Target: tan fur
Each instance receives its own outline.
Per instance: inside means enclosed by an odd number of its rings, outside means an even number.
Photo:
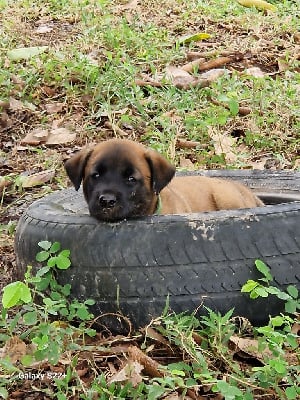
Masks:
[[[256,207],[263,206],[263,202],[249,189],[241,183],[223,179],[200,176],[190,176],[174,177],[175,168],[159,153],[133,141],[122,139],[113,139],[82,150],[69,159],[65,164],[66,170],[77,191],[83,181],[83,191],[91,214],[99,219],[108,221],[154,214],[157,210],[158,200],[160,194],[162,214],[175,214]],[[101,177],[94,179],[93,175],[98,172]],[[113,205],[105,202],[107,198],[115,203]],[[137,183],[128,183],[127,178]]]

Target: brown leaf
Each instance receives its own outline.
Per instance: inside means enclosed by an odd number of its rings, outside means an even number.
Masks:
[[[204,63],[205,62],[205,58],[198,58],[182,66],[182,70],[183,70],[190,73],[191,72],[198,69],[199,65]]]
[[[40,25],[35,31],[35,33],[40,34],[42,34],[49,33],[53,31],[53,27],[51,27],[47,25]]]
[[[9,102],[10,110],[14,111],[29,110],[34,111],[36,108],[37,107],[33,104],[28,102],[24,102],[24,103],[16,99],[11,97],[9,100]]]
[[[76,139],[76,132],[74,133],[70,132],[67,128],[57,128],[51,130],[47,139],[46,142],[47,145],[52,145],[63,144],[67,143],[72,142]]]
[[[141,371],[142,371],[144,367],[138,362],[129,360],[124,367],[109,379],[109,383],[118,382],[131,382],[134,388],[135,387],[143,380],[143,379],[141,375]]]
[[[195,80],[195,78],[187,72],[180,68],[173,66],[168,66],[166,69],[166,75],[167,79],[171,81],[175,86],[179,85],[182,86],[186,86],[192,84]]]
[[[21,176],[20,178],[21,184],[23,188],[29,188],[42,185],[52,180],[55,174],[55,170],[46,170],[27,176]]]
[[[143,353],[138,347],[134,346],[130,346],[128,349],[128,354],[131,360],[132,360],[136,361],[142,365],[143,365],[145,372],[151,377],[162,377],[165,375],[162,371],[163,367],[157,362],[150,357]]]
[[[249,67],[251,68],[247,68],[245,71],[246,74],[252,76],[256,78],[261,78],[265,77],[265,73],[258,67]]]
[[[223,76],[226,71],[229,71],[225,69],[215,68],[201,74],[200,77],[203,79],[205,79],[211,82],[216,81],[219,77]]]
[[[12,183],[10,179],[4,176],[5,177],[1,176],[0,177],[0,195],[2,194],[5,189],[5,188],[9,187]]]
[[[138,0],[132,0],[127,3],[118,7],[122,10],[132,10],[136,8],[137,8],[138,4]]]
[[[66,103],[62,103],[56,102],[58,103],[51,103],[47,104],[44,106],[47,113],[50,114],[54,114],[62,111],[65,104]]]
[[[49,134],[49,130],[40,127],[35,129],[30,132],[21,140],[21,144],[24,145],[31,145],[33,146],[41,144],[46,142]]]
[[[198,147],[200,144],[199,142],[195,141],[186,140],[186,139],[177,138],[176,145],[179,148],[183,149],[187,148],[189,149]]]
[[[195,167],[191,160],[187,158],[183,157],[180,157],[179,166],[180,168],[189,169],[189,170],[191,169],[195,169]]]
[[[288,70],[289,68],[289,64],[285,61],[287,60],[279,59],[278,58],[277,64],[278,62],[278,67],[280,72],[284,72]]]
[[[14,336],[7,340],[7,341],[5,345],[1,350],[0,348],[0,358],[9,357],[12,363],[14,363],[21,360],[21,359],[25,354],[26,356],[26,345],[18,336]]]
[[[252,357],[253,357],[262,362],[264,362],[264,359],[267,358],[269,359],[273,357],[273,353],[267,348],[262,351],[261,352],[258,348],[258,342],[256,339],[242,338],[234,335],[230,337],[230,342],[234,344],[236,347],[236,351],[241,351],[247,354]]]
[[[230,136],[216,132],[216,133],[211,131],[210,133],[210,137],[212,138],[215,150],[215,154],[218,155],[224,155],[225,159],[228,163],[232,163],[236,162],[237,156],[233,151],[233,146],[235,143],[235,139]]]
[[[143,330],[146,336],[167,346],[171,345],[170,344],[166,338],[161,334],[155,330],[155,329],[151,327],[146,327],[148,328]]]

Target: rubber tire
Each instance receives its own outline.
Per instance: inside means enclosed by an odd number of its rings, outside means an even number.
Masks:
[[[72,268],[60,272],[58,278],[61,283],[71,283],[73,296],[81,300],[89,298],[97,300],[92,310],[96,316],[120,311],[130,319],[135,328],[143,326],[163,312],[168,296],[171,309],[178,313],[197,311],[200,315],[206,312],[203,305],[223,314],[233,307],[234,314],[248,318],[254,325],[261,325],[267,322],[269,315],[277,314],[283,310],[283,303],[274,296],[264,299],[250,300],[248,295],[240,292],[241,286],[249,279],[257,280],[261,276],[254,267],[255,260],[260,259],[267,263],[271,270],[275,285],[284,290],[290,284],[300,288],[300,173],[271,171],[222,171],[218,170],[192,173],[241,180],[258,192],[263,192],[262,199],[272,204],[265,207],[184,215],[153,216],[114,223],[102,223],[89,216],[82,192],[68,189],[53,193],[33,203],[24,214],[18,224],[15,239],[15,246],[19,277],[22,277],[28,264],[38,269],[41,265],[35,261],[39,240],[60,241],[62,248],[71,250]],[[109,317],[106,321],[112,330],[120,331],[119,320]]]

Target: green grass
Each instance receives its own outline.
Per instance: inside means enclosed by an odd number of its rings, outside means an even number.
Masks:
[[[197,141],[210,149],[198,163],[199,167],[210,166],[215,152],[208,133],[211,126],[218,132],[231,134],[231,129],[238,125],[243,132],[237,143],[246,145],[246,158],[251,159],[251,153],[267,152],[272,157],[282,156],[288,167],[293,167],[299,142],[299,110],[298,95],[299,75],[296,71],[299,64],[293,57],[293,36],[297,28],[297,7],[295,2],[287,1],[278,3],[278,14],[265,15],[258,10],[244,8],[234,1],[176,2],[143,2],[142,18],[138,18],[139,8],[126,15],[126,10],[122,12],[117,6],[125,2],[90,1],[38,2],[19,1],[2,3],[3,28],[2,51],[24,46],[45,45],[43,35],[33,34],[39,19],[43,18],[54,30],[48,52],[25,61],[9,61],[3,58],[0,76],[1,96],[4,101],[17,90],[10,78],[12,73],[21,79],[25,85],[16,94],[19,99],[41,105],[50,100],[41,95],[40,89],[45,85],[54,88],[54,100],[65,101],[70,118],[82,96],[88,95],[90,100],[85,110],[81,126],[85,134],[92,139],[94,127],[103,125],[103,113],[116,122],[132,124],[139,137],[170,156],[168,148],[177,135]],[[141,73],[152,75],[163,72],[167,64],[183,65],[186,50],[197,50],[197,45],[192,43],[186,48],[175,45],[180,35],[199,30],[210,33],[219,51],[229,48],[242,51],[257,49],[260,45],[259,39],[266,41],[253,62],[258,62],[267,69],[276,69],[277,54],[289,64],[288,72],[264,78],[253,78],[234,71],[220,78],[207,89],[196,88],[184,91],[171,87],[145,90],[135,85],[135,79]],[[248,106],[252,111],[251,115],[243,118],[232,114],[227,110],[210,102],[209,97],[216,99],[223,95]],[[181,123],[177,126],[164,114],[175,111]],[[53,116],[40,115],[40,122],[44,124]],[[127,107],[126,115],[121,118],[115,113]],[[163,16],[166,9],[170,10],[171,17]],[[284,41],[287,50],[278,50]],[[153,18],[149,17],[154,6]],[[224,30],[227,24],[230,28]]]
[[[275,161],[279,167],[299,170],[300,125],[299,120],[299,60],[296,55],[299,44],[299,4],[294,0],[270,1],[279,8],[276,14],[268,14],[252,8],[244,8],[233,0],[190,0],[140,1],[135,9],[122,8],[127,1],[89,0],[38,1],[20,0],[0,0],[1,25],[0,92],[1,143],[0,158],[4,163],[0,168],[0,174],[15,183],[1,194],[0,203],[5,214],[0,226],[0,230],[10,258],[13,251],[12,241],[15,222],[9,209],[15,210],[28,195],[32,200],[47,190],[60,188],[68,184],[61,162],[75,146],[80,147],[91,141],[103,140],[116,134],[104,126],[107,119],[122,128],[130,139],[141,141],[163,153],[180,168],[182,158],[192,160],[195,168],[247,168],[255,166],[255,161]],[[55,393],[58,399],[70,398],[74,390],[84,399],[100,398],[105,399],[119,398],[154,399],[175,391],[184,395],[190,387],[222,394],[226,400],[254,399],[256,395],[271,399],[296,399],[297,371],[278,356],[293,345],[284,343],[285,335],[291,337],[291,322],[287,319],[276,321],[263,331],[255,334],[261,338],[261,346],[270,347],[274,354],[273,361],[242,371],[234,362],[228,346],[228,336],[234,329],[229,317],[211,314],[208,319],[200,321],[192,316],[167,315],[152,326],[169,342],[164,351],[172,349],[172,355],[180,355],[166,366],[167,376],[160,378],[148,377],[134,388],[131,384],[109,383],[102,371],[107,371],[107,364],[87,362],[94,374],[89,387],[84,386],[77,372],[87,367],[84,360],[76,356],[64,371],[66,375],[63,380],[52,381],[51,386],[39,388],[46,393]],[[145,74],[155,79],[169,65],[181,66],[187,62],[187,51],[214,52],[216,57],[224,51],[239,52],[245,55],[243,63],[237,62],[229,66],[226,73],[207,88],[178,89],[171,85],[160,88],[137,86],[134,80]],[[35,128],[50,127],[57,122],[78,133],[75,143],[47,148],[43,146],[27,146],[21,151],[15,150],[26,133]],[[56,169],[56,179],[41,189],[23,190],[18,184],[20,174],[40,171],[45,169]],[[212,134],[232,138],[236,159],[229,161],[216,150]],[[8,52],[16,48],[49,46],[45,52],[27,59],[9,60]],[[179,45],[180,36],[199,32],[209,33],[211,38],[202,42]],[[13,390],[21,383],[10,375],[15,373],[14,366],[2,362],[8,389]],[[138,337],[137,342],[151,353],[155,346],[153,340],[145,335]],[[246,67],[259,66],[266,75],[262,79],[245,74]],[[65,104],[61,113],[46,113],[45,105],[58,102]],[[181,148],[176,143],[178,137],[197,142],[198,146],[192,149]],[[19,100],[26,106],[21,110],[15,110],[8,104],[10,97]],[[63,326],[56,341],[47,343],[54,348],[63,347]],[[236,105],[248,107],[252,112],[244,117],[236,113]],[[40,34],[35,31],[40,26],[51,28],[48,33]],[[193,333],[203,336],[202,344],[195,343]],[[272,398],[266,390],[270,387],[276,388]],[[278,60],[286,69],[279,73]],[[105,347],[104,352],[109,360],[111,355]],[[116,367],[120,356],[116,354],[114,360]],[[6,116],[12,124],[6,127]],[[5,391],[0,389],[0,396],[5,397]],[[70,339],[74,333],[70,327]]]

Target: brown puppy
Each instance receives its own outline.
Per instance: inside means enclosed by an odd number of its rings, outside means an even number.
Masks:
[[[68,175],[77,191],[83,180],[83,192],[89,208],[90,214],[100,220],[112,221],[158,213],[165,214],[173,214],[199,212],[225,209],[246,208],[264,205],[250,190],[240,183],[224,180],[199,176],[174,177],[175,169],[167,160],[154,150],[147,149],[143,145],[129,140],[117,139],[112,139],[90,148],[83,149],[66,161],[65,166]]]

